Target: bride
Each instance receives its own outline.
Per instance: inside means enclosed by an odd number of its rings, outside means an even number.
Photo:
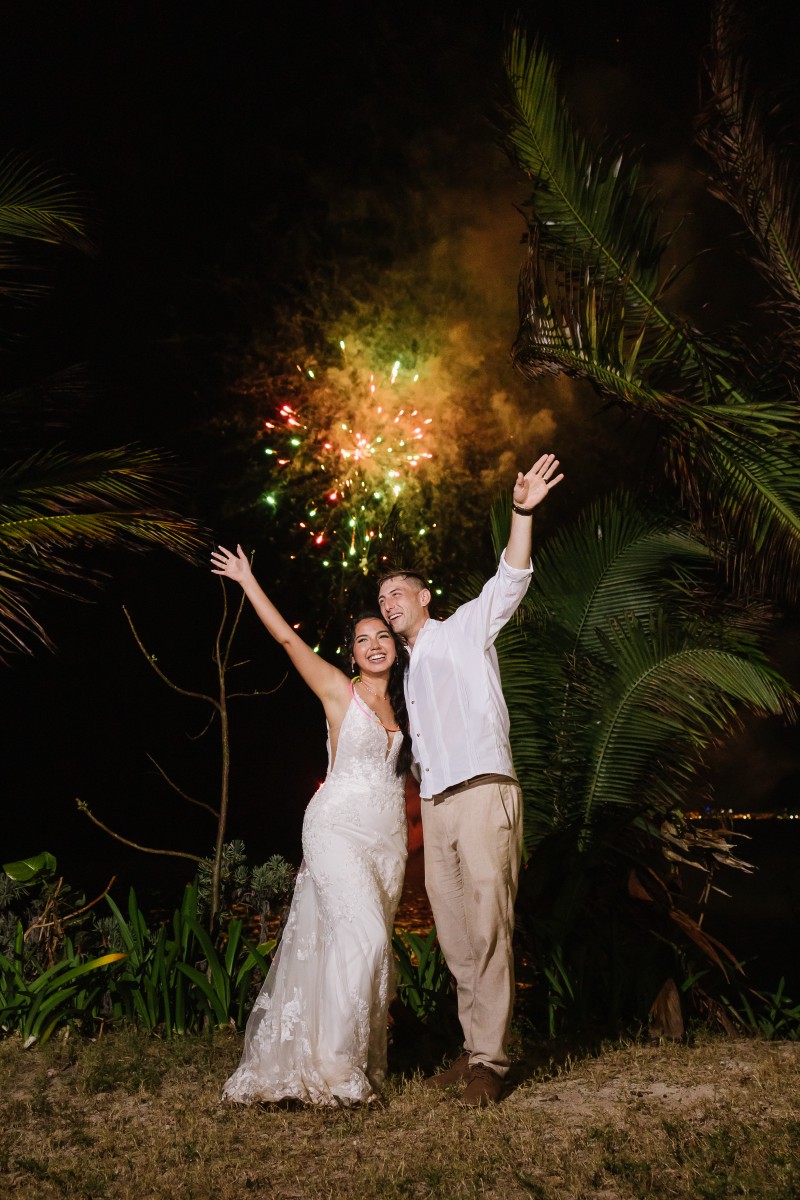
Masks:
[[[404,776],[410,762],[407,718],[403,693],[404,648],[380,615],[369,614],[354,621],[349,646],[352,665],[359,673],[352,679],[317,655],[287,623],[259,586],[239,545],[235,555],[223,547],[212,553],[212,571],[239,582],[266,629],[284,648],[299,673],[323,704],[329,730],[329,766],[327,776],[305,810],[302,839],[304,858],[299,870],[288,920],[272,966],[248,1020],[241,1064],[224,1086],[224,1098],[241,1103],[294,1099],[319,1106],[373,1100],[386,1072],[387,1008],[393,992],[392,928],[403,882],[406,854]]]

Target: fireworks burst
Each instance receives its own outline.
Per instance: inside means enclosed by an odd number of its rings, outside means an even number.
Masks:
[[[383,375],[365,366],[363,351],[340,340],[342,365],[322,371],[296,366],[306,382],[303,398],[280,402],[274,415],[264,422],[264,453],[269,462],[271,487],[263,495],[264,503],[273,509],[290,502],[298,515],[295,526],[305,552],[316,554],[324,567],[340,566],[367,574],[381,559],[385,524],[398,504],[413,504],[421,478],[435,454],[435,417],[424,410],[425,388],[418,372],[404,369],[400,358]],[[414,536],[424,537],[428,530],[420,525]]]

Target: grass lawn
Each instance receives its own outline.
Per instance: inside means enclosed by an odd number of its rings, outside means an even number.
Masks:
[[[166,1043],[128,1030],[91,1042],[72,1038],[25,1052],[15,1038],[0,1042],[0,1197],[47,1200],[52,1197],[225,1200],[241,1197],[338,1198],[533,1197],[537,1200],[671,1200],[796,1199],[800,1194],[800,1044],[704,1038],[678,1045],[607,1044],[595,1053],[547,1060],[552,1048],[534,1048],[515,1071],[515,1086],[501,1107],[468,1111],[451,1095],[432,1094],[416,1077],[392,1076],[381,1103],[362,1109],[320,1111],[274,1107],[236,1108],[220,1103],[220,1085],[239,1060],[240,1037],[232,1033]]]

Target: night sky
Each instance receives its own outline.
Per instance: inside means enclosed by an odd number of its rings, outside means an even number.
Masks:
[[[647,447],[627,425],[569,386],[540,390],[513,378],[507,354],[516,332],[516,273],[522,260],[524,186],[497,145],[493,116],[503,96],[502,51],[512,8],[487,2],[386,4],[63,2],[4,4],[0,78],[0,154],[22,153],[70,179],[86,201],[95,253],[60,252],[48,263],[52,290],[33,310],[2,316],[17,340],[4,369],[12,381],[81,362],[88,388],[58,438],[76,449],[137,441],[172,451],[181,463],[182,506],[221,539],[259,538],[251,519],[238,518],[225,498],[241,465],[224,438],[208,430],[225,413],[242,375],[275,336],[274,310],[310,310],[335,280],[350,276],[374,289],[390,267],[449,263],[461,282],[458,318],[484,350],[483,363],[532,414],[519,453],[532,453],[542,432],[550,435],[569,477],[550,502],[542,528],[571,514],[600,489],[638,481],[647,470]],[[89,604],[47,604],[42,608],[59,651],[18,660],[3,675],[8,702],[4,860],[48,847],[75,881],[92,888],[115,870],[129,883],[155,871],[153,863],[110,842],[74,812],[78,795],[113,825],[144,842],[205,851],[214,831],[158,782],[144,755],[149,750],[193,792],[207,799],[214,755],[186,739],[204,726],[204,706],[172,696],[151,677],[127,630],[119,607],[126,602],[162,666],[190,688],[210,679],[209,658],[219,587],[203,570],[156,555],[111,558],[109,586]],[[669,212],[689,210],[680,248],[725,240],[730,230],[702,190],[702,162],[690,145],[709,15],[705,3],[580,3],[521,7],[561,60],[571,101],[588,128],[607,128],[642,154]],[[290,679],[277,697],[241,702],[235,733],[231,835],[244,836],[255,860],[279,851],[296,860],[303,806],[324,770],[323,719],[301,684]],[[735,309],[741,277],[714,254],[687,282],[684,302],[713,324]],[[786,792],[797,769],[784,734],[776,729],[721,765],[722,778],[741,777],[740,757],[758,758],[761,798]],[[247,614],[242,626],[242,657],[253,657],[248,684],[265,689],[281,681],[284,664]],[[797,636],[786,633],[786,664],[798,663]],[[290,582],[281,603],[304,606]]]

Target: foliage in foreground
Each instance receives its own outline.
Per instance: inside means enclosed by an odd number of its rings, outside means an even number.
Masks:
[[[698,971],[715,968],[714,991],[739,969],[735,957],[698,920],[721,867],[748,868],[736,855],[735,836],[685,819],[685,811],[704,807],[709,799],[703,776],[704,753],[736,728],[741,712],[792,717],[797,697],[770,663],[759,644],[767,613],[763,606],[742,604],[720,584],[711,552],[682,517],[623,493],[598,502],[535,553],[533,582],[516,620],[502,632],[497,645],[511,725],[512,748],[525,799],[525,840],[532,861],[521,882],[520,927],[525,956],[534,966],[543,1007],[538,1017],[552,1030],[594,1023],[646,1021],[665,983],[674,979],[675,1019],[680,1022],[679,991],[695,992]],[[504,545],[508,513],[495,509],[495,541]],[[681,882],[678,870],[697,880],[696,897]]]
[[[89,905],[56,876],[56,860],[46,853],[19,863],[7,864],[0,874],[0,1031],[21,1032],[27,1043],[44,1042],[64,1024],[90,1034],[110,1023],[130,1023],[168,1038],[226,1024],[242,1027],[271,959],[277,940],[258,918],[269,897],[286,901],[292,880],[291,868],[275,858],[249,874],[266,878],[264,892],[237,897],[237,915],[230,914],[209,933],[199,917],[199,885],[196,881],[185,889],[181,903],[166,921],[148,921],[131,888],[124,911],[107,893]],[[104,900],[109,916],[97,916],[95,905]],[[248,927],[260,932],[260,941],[246,936]]]
[[[393,937],[398,999],[420,1021],[433,1027],[445,1028],[447,1024],[454,983],[437,940],[436,930],[434,926],[426,936],[406,930],[396,930]]]
[[[211,865],[207,859],[197,881],[186,888],[180,905],[166,921],[149,922],[131,888],[124,910],[109,894],[104,897],[110,916],[86,916],[90,907],[55,878],[56,860],[47,853],[5,867],[0,876],[0,995],[0,1032],[21,1034],[26,1046],[45,1043],[59,1028],[68,1027],[90,1035],[107,1026],[131,1025],[168,1039],[228,1025],[242,1030],[277,945],[270,903],[287,902],[294,876],[289,864],[275,855],[260,867],[249,868],[240,842],[227,844],[223,880],[223,919],[209,931],[202,922],[204,897],[207,912]],[[394,937],[399,999],[417,1021],[434,1029],[447,1025],[453,983],[432,929],[427,936],[398,931]],[[71,917],[79,917],[71,938],[66,932]],[[261,931],[258,942],[246,935],[251,927]],[[63,905],[76,905],[76,913],[67,912]],[[16,914],[26,913],[26,923]]]
[[[23,928],[18,924],[13,951],[9,957],[0,954],[0,1031],[20,1033],[26,1048],[38,1042],[45,1043],[56,1029],[69,1023],[74,1023],[87,1030],[91,1029],[102,1007],[105,988],[105,968],[124,959],[125,954],[111,953],[87,960],[81,959],[69,938],[64,941],[61,958],[49,968],[33,975],[27,970]]]
[[[197,885],[190,885],[167,924],[148,925],[131,888],[125,915],[110,896],[105,897],[112,914],[112,927],[103,926],[109,942],[119,947],[99,956],[86,957],[77,952],[69,936],[63,940],[58,959],[44,970],[32,953],[26,951],[24,928],[18,922],[12,955],[0,955],[0,1029],[7,1033],[19,1031],[28,1045],[46,1041],[61,1026],[69,1024],[89,1034],[109,1022],[133,1024],[168,1038],[230,1023],[242,1028],[258,985],[266,973],[276,942],[272,938],[258,945],[245,940],[242,919],[231,919],[218,939],[213,939],[197,920]]]

